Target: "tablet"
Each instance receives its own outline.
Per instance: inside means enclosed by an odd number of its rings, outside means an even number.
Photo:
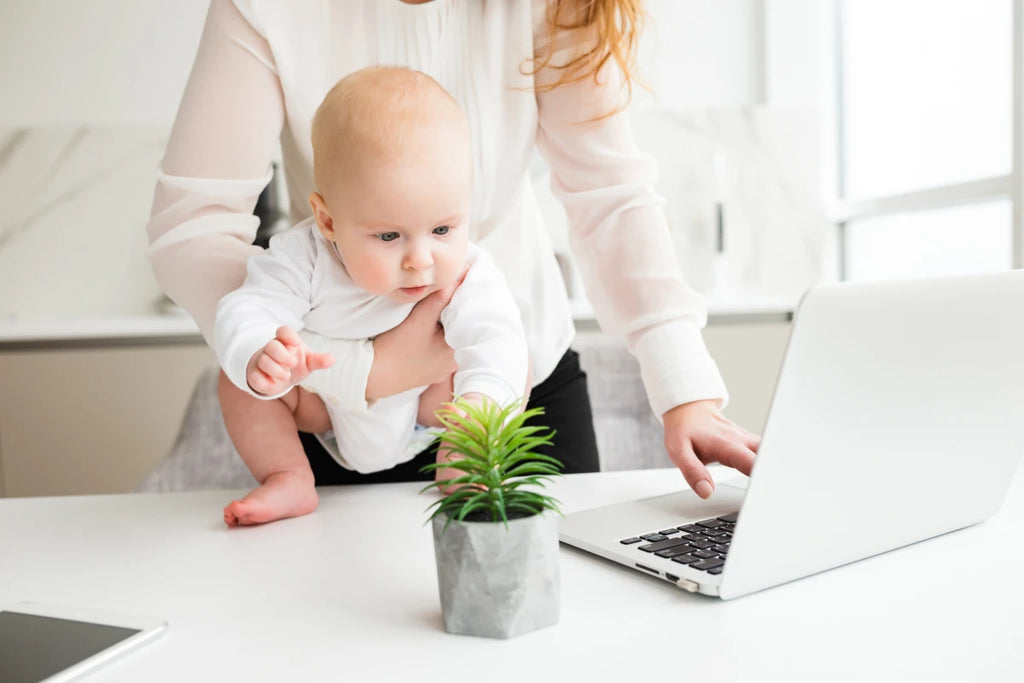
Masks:
[[[7,683],[53,683],[71,680],[152,640],[162,634],[166,628],[166,622],[156,618],[125,615],[58,605],[29,602],[20,602],[3,608],[0,612],[0,681]]]

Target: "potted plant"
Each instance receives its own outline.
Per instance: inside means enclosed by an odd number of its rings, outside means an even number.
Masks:
[[[423,471],[445,470],[455,477],[432,483],[420,492],[437,488],[443,495],[427,509],[435,508],[431,516],[441,604],[445,629],[451,633],[507,638],[557,623],[559,615],[559,584],[557,523],[549,512],[558,513],[557,500],[535,490],[560,474],[561,462],[536,452],[541,445],[550,445],[554,432],[544,427],[524,425],[527,420],[542,413],[541,408],[520,412],[520,403],[502,407],[490,402],[475,405],[458,399],[437,413],[445,429],[436,439],[440,449],[449,451],[449,460],[426,466]]]

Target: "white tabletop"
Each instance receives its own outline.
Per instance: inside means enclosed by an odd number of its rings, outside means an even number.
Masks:
[[[222,491],[0,500],[0,606],[28,600],[159,616],[170,622],[165,636],[90,676],[93,681],[245,680],[250,681],[506,681],[601,681],[655,675],[660,680],[714,681],[815,680],[1024,680],[1024,488],[1020,472],[1004,508],[987,523],[730,602],[699,596],[572,549],[561,550],[562,614],[558,625],[506,641],[448,635],[442,629],[430,529],[422,523],[432,494],[417,495],[417,483],[322,489],[320,509],[310,516],[254,528],[227,529],[221,520],[221,509],[236,493]],[[673,469],[568,476],[553,490],[566,511],[675,490],[683,481]],[[798,519],[780,534],[780,544],[800,544]]]

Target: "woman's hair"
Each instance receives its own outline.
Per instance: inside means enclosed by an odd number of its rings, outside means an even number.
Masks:
[[[636,72],[636,61],[639,38],[645,19],[643,0],[549,0],[546,21],[549,37],[546,53],[536,56],[528,73],[535,74],[541,69],[550,66],[561,71],[559,78],[552,83],[539,86],[541,92],[549,91],[561,85],[596,77],[610,60],[614,60],[622,74],[627,93],[626,104],[631,96],[633,82],[640,82]],[[572,35],[578,43],[572,57],[563,63],[554,61],[555,54],[561,46],[557,37],[561,34]]]

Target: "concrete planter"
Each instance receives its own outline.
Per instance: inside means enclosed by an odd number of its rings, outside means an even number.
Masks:
[[[440,597],[445,628],[450,633],[507,638],[555,624],[559,617],[559,578],[557,524],[551,515],[538,515],[510,521],[507,529],[502,522],[453,522],[443,531],[447,518],[441,515],[433,520],[433,533]]]

